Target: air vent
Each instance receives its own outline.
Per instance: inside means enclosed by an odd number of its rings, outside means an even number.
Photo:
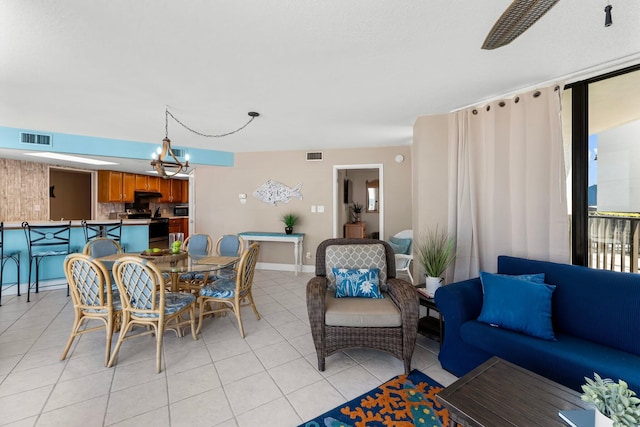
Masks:
[[[309,161],[323,161],[323,153],[321,152],[307,152],[306,155],[306,160]]]
[[[25,144],[31,144],[41,146],[51,146],[52,135],[48,135],[31,133],[26,133],[22,132],[20,135],[20,143]]]
[[[176,157],[179,157],[184,158],[185,154],[186,154],[186,150],[178,148],[172,148],[172,150]]]

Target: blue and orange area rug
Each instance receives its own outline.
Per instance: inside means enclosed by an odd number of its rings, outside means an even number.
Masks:
[[[382,426],[407,427],[411,426],[426,427],[440,427],[449,425],[449,412],[437,402],[435,395],[444,388],[436,381],[417,370],[413,370],[409,375],[401,375],[393,378],[379,387],[319,416],[299,426],[300,427],[371,427]]]

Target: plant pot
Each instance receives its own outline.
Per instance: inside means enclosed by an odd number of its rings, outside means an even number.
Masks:
[[[434,277],[426,276],[426,291],[429,297],[433,298],[438,288],[441,287],[444,279],[440,277]]]
[[[607,417],[603,414],[597,410],[595,410],[595,427],[612,427],[613,425],[613,420]]]
[[[285,227],[285,233],[288,234],[292,234],[293,232],[293,227]]]

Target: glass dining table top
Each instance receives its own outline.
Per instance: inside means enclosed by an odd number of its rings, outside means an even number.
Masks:
[[[184,252],[173,256],[164,256],[160,257],[144,256],[139,254],[123,253],[118,253],[96,258],[98,260],[111,267],[115,261],[127,256],[136,256],[141,257],[153,262],[162,273],[168,273],[171,277],[171,291],[177,291],[181,275],[188,273],[203,273],[205,282],[208,274],[223,269],[233,267],[238,261],[240,257],[224,256],[213,256],[189,254]]]

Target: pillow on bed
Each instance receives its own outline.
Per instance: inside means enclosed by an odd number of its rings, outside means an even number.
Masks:
[[[480,276],[484,292],[482,309],[478,321],[490,324],[495,326],[520,332],[539,338],[549,340],[555,340],[551,319],[552,296],[555,286],[503,275],[481,272]]]
[[[335,298],[350,297],[377,298],[383,298],[380,290],[379,281],[379,268],[367,269],[353,269],[333,268],[333,272],[336,280]]]

